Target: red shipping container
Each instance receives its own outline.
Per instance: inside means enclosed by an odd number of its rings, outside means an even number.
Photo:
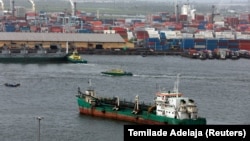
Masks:
[[[250,45],[250,40],[239,40],[240,45],[241,44],[245,44]]]
[[[54,27],[50,27],[50,32],[54,32],[59,33],[63,31],[62,27],[58,26],[52,26]]]
[[[240,44],[239,49],[242,50],[249,50],[250,52],[250,46],[241,46]]]
[[[180,21],[187,21],[188,17],[187,19],[187,15],[180,15],[179,18]]]

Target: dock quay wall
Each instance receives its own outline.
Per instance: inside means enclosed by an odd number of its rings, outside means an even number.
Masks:
[[[153,51],[141,50],[105,50],[91,49],[88,49],[84,50],[79,50],[78,52],[81,54],[88,54],[105,55],[140,55],[144,56],[151,55],[181,55],[182,53],[182,51],[155,51],[151,52]]]

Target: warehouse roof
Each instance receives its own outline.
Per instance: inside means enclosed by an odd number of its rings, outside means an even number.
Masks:
[[[88,42],[120,42],[124,43],[125,42],[123,38],[118,34],[110,34],[84,33],[41,33],[22,32],[0,32],[0,41],[65,41]]]

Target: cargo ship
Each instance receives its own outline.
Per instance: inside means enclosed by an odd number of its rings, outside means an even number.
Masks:
[[[167,91],[169,92],[162,91],[158,91],[154,100],[154,104],[148,104],[139,101],[139,96],[137,95],[135,96],[135,100],[131,101],[119,100],[119,97],[97,97],[95,90],[91,85],[91,81],[89,82],[89,86],[87,90],[83,93],[78,87],[78,94],[76,95],[79,108],[79,113],[84,115],[88,115],[94,117],[98,117],[129,122],[137,124],[150,125],[206,125],[206,118],[198,116],[198,109],[196,104],[193,100],[183,96],[178,90],[178,83],[179,75],[177,75],[177,80],[173,91]]]
[[[20,49],[13,51],[7,46],[3,46],[1,51],[0,58],[0,62],[3,63],[33,63],[46,62],[50,63],[51,62],[57,62],[55,63],[62,62],[67,62],[67,57],[68,53],[66,52],[62,52],[60,48],[57,49],[49,52],[45,49],[41,47],[38,47],[34,49],[29,49],[25,46],[24,46]]]

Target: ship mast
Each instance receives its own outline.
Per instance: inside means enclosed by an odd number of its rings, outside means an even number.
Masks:
[[[87,91],[89,92],[91,96],[96,97],[96,93],[93,87],[92,88],[92,83],[90,78],[88,81],[89,87]]]
[[[113,110],[114,110],[118,111],[120,106],[120,101],[118,96],[116,96],[116,104],[114,108],[113,106]]]
[[[118,95],[117,97],[117,104],[118,108],[120,105],[120,101]]]
[[[89,87],[91,87],[92,86],[91,79],[88,80]]]
[[[176,94],[178,98],[179,91],[178,89],[179,87],[179,80],[180,74],[178,72],[176,81],[174,85],[174,90],[173,90]]]
[[[135,100],[135,106],[133,111],[132,112],[133,114],[137,114],[139,111],[139,97],[140,96],[136,95]]]

